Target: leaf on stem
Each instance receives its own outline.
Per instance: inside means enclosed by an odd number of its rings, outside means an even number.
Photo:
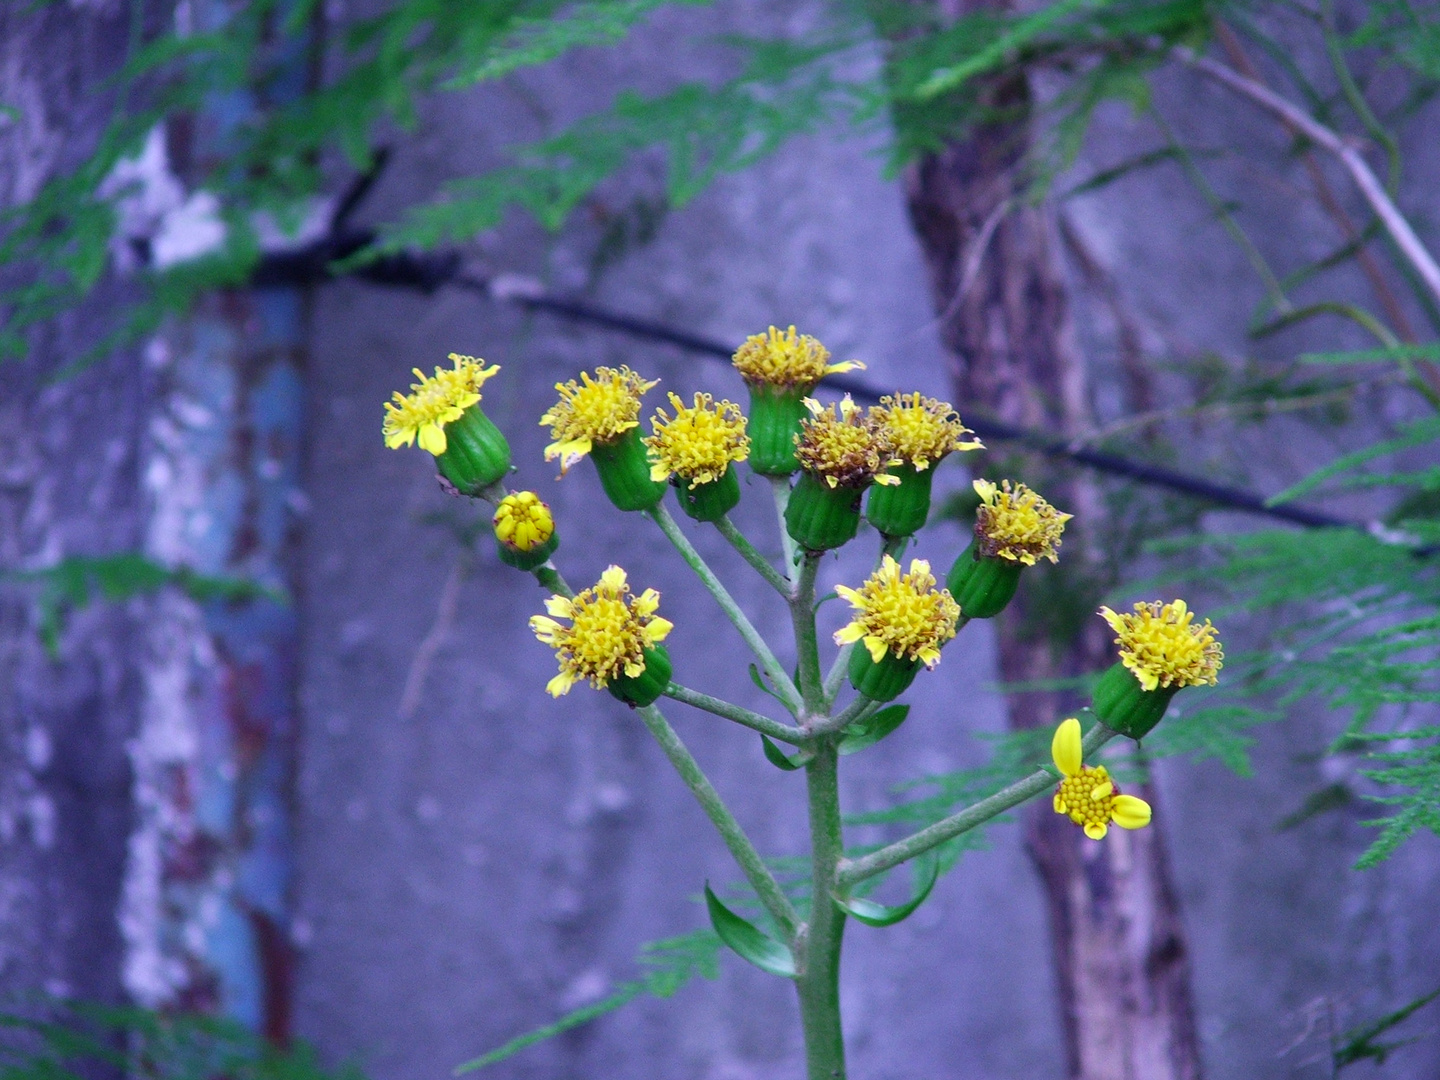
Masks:
[[[851,726],[839,744],[838,751],[841,755],[853,754],[876,743],[897,729],[908,716],[910,705],[894,705],[881,710],[866,720]]]
[[[932,849],[922,854],[914,865],[916,891],[910,900],[900,905],[891,906],[863,898],[836,896],[833,900],[840,909],[865,924],[876,927],[887,927],[902,921],[915,911],[929,896],[938,878],[940,862],[936,849]]]
[[[804,749],[791,756],[787,756],[781,748],[767,736],[762,733],[761,737],[765,756],[770,763],[785,771],[795,771],[805,766],[813,757],[813,752]]]
[[[795,978],[797,974],[793,955],[788,947],[765,934],[751,923],[728,909],[713,892],[707,882],[705,888],[705,897],[712,926],[722,942],[744,959],[765,972],[787,978]]]

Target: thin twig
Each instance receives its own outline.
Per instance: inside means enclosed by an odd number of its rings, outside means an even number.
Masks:
[[[792,595],[791,585],[744,536],[727,516],[714,522],[717,529],[747,562],[788,601]]]
[[[453,627],[460,589],[468,570],[469,556],[463,553],[455,562],[442,588],[433,624],[417,648],[406,677],[398,712],[400,720],[411,720],[419,706],[425,682],[436,653]]]
[[[809,741],[806,733],[790,725],[782,723],[743,707],[689,688],[672,681],[664,692],[665,696],[732,721],[773,738],[798,746],[803,745]]]

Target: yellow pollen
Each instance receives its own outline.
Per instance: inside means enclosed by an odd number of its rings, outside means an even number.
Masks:
[[[1122,663],[1133,673],[1147,692],[1162,687],[1183,687],[1204,684],[1214,685],[1223,663],[1223,652],[1214,627],[1208,619],[1202,624],[1194,623],[1194,613],[1188,610],[1184,601],[1178,599],[1168,604],[1158,602],[1136,603],[1133,614],[1120,614],[1104,606],[1098,611],[1116,633]]]
[[[687,407],[677,395],[670,393],[668,398],[677,415],[672,419],[660,408],[651,420],[653,435],[644,439],[652,461],[651,478],[662,483],[673,473],[693,484],[711,483],[723,476],[731,463],[745,460],[749,453],[749,440],[745,432],[746,420],[739,407],[727,399],[715,404],[710,394],[696,392],[693,407]]]
[[[554,532],[555,524],[549,508],[534,492],[524,491],[508,495],[498,503],[492,522],[497,539],[508,548],[521,552],[528,552],[548,542]]]
[[[881,567],[857,590],[838,585],[836,591],[856,609],[855,619],[833,635],[836,643],[842,645],[862,641],[876,664],[888,653],[904,660],[921,660],[930,668],[938,662],[942,645],[955,635],[960,609],[947,589],[935,589],[936,581],[926,560],[912,560],[909,571],[902,576],[899,565],[893,557],[885,555]]]
[[[812,415],[801,423],[801,431],[796,437],[796,456],[802,468],[822,479],[831,487],[863,487],[872,482],[883,484],[899,484],[899,478],[885,473],[886,468],[901,464],[874,418],[864,415],[847,394],[839,405],[826,407],[813,399],[805,398],[805,404]]]
[[[979,440],[966,441],[965,436],[974,434],[965,427],[951,405],[917,393],[881,397],[879,405],[870,410],[899,458],[919,471],[923,471],[953,452],[984,448]]]
[[[529,624],[538,639],[556,651],[560,671],[547,685],[547,692],[556,697],[566,694],[576,681],[586,680],[598,690],[620,675],[636,677],[645,671],[644,651],[662,641],[673,627],[671,622],[655,615],[660,595],[651,588],[637,596],[631,594],[624,570],[612,564],[602,575],[600,582],[571,599],[554,595],[545,602],[549,616],[533,615]],[[570,620],[569,626],[556,621],[557,617]]]
[[[594,443],[609,443],[618,439],[627,431],[638,426],[641,397],[659,381],[646,381],[627,366],[622,365],[618,370],[603,366],[595,368],[595,373],[581,372],[580,380],[554,384],[561,399],[540,418],[540,425],[550,425],[553,442],[545,448],[545,460],[561,459],[562,473],[590,452]]]
[[[387,448],[413,445],[418,437],[421,447],[436,456],[443,454],[449,444],[443,426],[459,419],[467,408],[481,401],[480,386],[500,370],[498,364],[486,368],[481,359],[452,353],[447,357],[455,364],[453,369],[436,368],[434,376],[426,376],[417,368],[412,371],[419,381],[411,384],[409,395],[393,392],[392,401],[385,403],[383,434]]]
[[[808,391],[827,374],[865,368],[859,360],[828,365],[830,353],[817,339],[808,335],[799,335],[792,324],[785,333],[772,326],[765,333],[748,337],[733,356],[733,364],[748,384],[759,384]]]
[[[1000,557],[1032,567],[1040,557],[1055,563],[1065,523],[1073,516],[1059,511],[1026,485],[1005,480],[1000,486],[986,480],[975,480],[972,486],[983,502],[978,510],[975,533],[981,553],[989,557]]]

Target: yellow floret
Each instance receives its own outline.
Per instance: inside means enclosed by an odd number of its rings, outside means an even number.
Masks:
[[[899,458],[919,471],[923,471],[952,452],[982,449],[984,445],[978,440],[968,440],[964,437],[973,434],[962,422],[949,403],[926,397],[917,393],[882,396],[878,405],[870,410]]]
[[[801,422],[801,433],[796,438],[796,457],[802,468],[821,478],[832,489],[843,484],[848,487],[862,487],[871,482],[882,484],[899,484],[899,478],[885,473],[887,469],[902,462],[894,455],[887,440],[875,421],[865,415],[847,393],[838,406],[824,406],[809,397],[804,402],[812,417]]]
[[[960,609],[946,589],[938,590],[928,562],[920,559],[912,560],[909,571],[902,576],[899,565],[893,557],[885,555],[881,567],[857,590],[838,585],[836,591],[857,610],[853,621],[835,633],[834,640],[841,645],[862,641],[876,664],[888,653],[902,660],[921,660],[930,668],[939,661],[941,646],[955,635]]]
[[[771,325],[766,333],[750,336],[733,355],[733,364],[747,382],[808,391],[826,375],[865,367],[859,360],[828,365],[830,353],[817,339],[808,335],[798,335],[793,324],[783,333]]]
[[[1133,614],[1120,614],[1104,606],[1098,611],[1116,633],[1122,662],[1136,677],[1144,690],[1151,691],[1161,687],[1182,687],[1217,683],[1217,674],[1223,665],[1223,650],[1209,619],[1198,626],[1183,600],[1178,599],[1168,604],[1159,602],[1135,603]]]
[[[544,456],[547,461],[560,457],[562,473],[590,452],[595,443],[610,443],[638,425],[641,397],[659,381],[646,381],[627,366],[622,365],[618,370],[603,366],[597,367],[593,378],[588,372],[581,372],[580,380],[554,384],[561,399],[540,418],[540,425],[550,425],[553,442],[545,448]]]
[[[492,520],[495,535],[502,544],[515,551],[528,552],[546,543],[554,533],[555,523],[549,508],[534,492],[524,491],[508,495],[500,501]]]
[[[460,418],[464,411],[481,400],[480,386],[500,370],[498,364],[486,368],[481,359],[452,353],[448,357],[455,365],[453,369],[436,368],[434,376],[425,376],[418,367],[412,371],[419,381],[412,384],[408,395],[396,391],[385,405],[383,433],[387,448],[413,445],[418,438],[420,446],[437,457],[446,451],[448,443],[443,426]]]
[[[746,421],[738,406],[726,400],[715,404],[710,394],[696,392],[693,407],[688,407],[673,392],[667,396],[677,415],[672,419],[660,408],[651,420],[653,435],[644,439],[651,461],[651,479],[660,482],[667,480],[672,473],[693,484],[710,483],[722,477],[731,463],[745,460],[749,452],[749,439],[745,433]]]
[[[644,651],[665,639],[674,624],[655,615],[660,596],[653,588],[632,596],[624,570],[613,565],[606,569],[598,583],[571,599],[554,595],[545,602],[549,616],[535,615],[529,624],[538,639],[556,650],[560,671],[547,685],[546,692],[556,697],[566,694],[577,681],[588,680],[597,690],[622,675],[637,677],[645,671]],[[568,626],[556,621],[557,617],[571,621]]]
[[[976,537],[981,553],[990,557],[999,557],[1032,567],[1040,557],[1056,562],[1065,522],[1071,520],[1072,515],[1060,512],[1026,485],[1005,480],[1000,487],[987,480],[975,480],[972,486],[983,502],[977,511]]]

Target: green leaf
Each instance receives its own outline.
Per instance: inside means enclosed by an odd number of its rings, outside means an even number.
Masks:
[[[860,724],[854,725],[847,731],[838,748],[839,755],[849,755],[864,749],[876,743],[897,729],[907,718],[910,706],[901,704],[891,706],[881,710]]]
[[[793,979],[797,974],[793,955],[788,947],[768,936],[752,924],[727,908],[713,892],[707,882],[705,886],[705,897],[712,925],[721,941],[744,959],[767,973]]]
[[[931,849],[920,856],[914,864],[916,891],[910,900],[901,905],[889,906],[865,898],[835,896],[834,901],[838,907],[864,924],[875,927],[885,927],[897,924],[915,911],[929,896],[938,878],[940,867],[940,862],[936,849]]]
[[[794,771],[800,769],[814,757],[812,752],[803,750],[798,752],[792,757],[787,755],[767,736],[762,733],[761,737],[765,756],[770,763],[785,771]]]
[[[1082,8],[1092,6],[1105,6],[1108,0],[1062,0],[1020,20],[1007,31],[981,49],[957,63],[933,72],[915,91],[921,99],[933,98],[958,86],[970,78],[1002,66],[1012,53],[1032,41],[1060,19]]]
[[[1342,1043],[1332,1052],[1333,1064],[1336,1071],[1362,1060],[1371,1059],[1378,1065],[1382,1065],[1392,1050],[1415,1040],[1411,1039],[1388,1043],[1378,1043],[1373,1040],[1379,1035],[1403,1022],[1412,1014],[1440,997],[1440,988],[1412,1001],[1401,1008],[1368,1024],[1350,1030],[1341,1035]]]

